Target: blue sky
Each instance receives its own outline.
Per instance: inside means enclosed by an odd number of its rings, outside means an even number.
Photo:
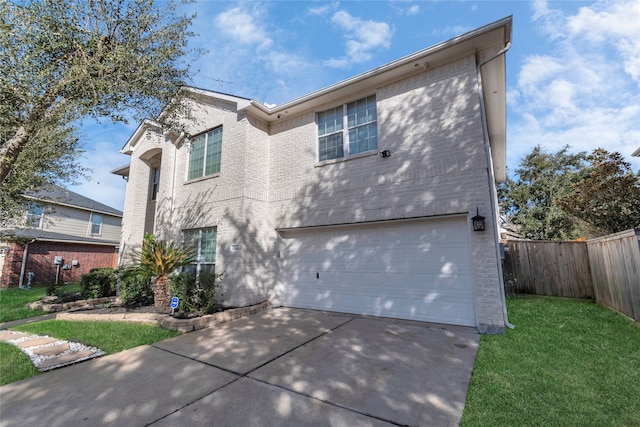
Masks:
[[[191,43],[208,50],[193,67],[197,72],[190,85],[254,99],[270,104],[281,104],[502,18],[513,14],[513,42],[507,56],[507,163],[511,175],[524,155],[538,144],[549,151],[556,151],[568,143],[573,151],[590,151],[597,147],[620,152],[636,171],[640,169],[640,159],[630,155],[640,144],[640,0],[606,2],[561,1],[391,1],[316,1],[240,2],[200,1],[187,7],[198,13],[192,29],[199,34]],[[124,200],[125,182],[108,171],[129,162],[129,157],[118,152],[137,126],[137,122],[124,125],[86,123],[84,127],[85,149],[84,164],[93,169],[92,179],[70,189],[121,210]]]

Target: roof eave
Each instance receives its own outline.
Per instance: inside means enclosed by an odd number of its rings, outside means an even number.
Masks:
[[[256,116],[268,122],[273,122],[298,113],[304,112],[366,90],[373,90],[382,85],[452,61],[459,57],[492,48],[499,50],[511,41],[512,16],[500,20],[422,50],[374,69],[311,93],[273,108],[269,108],[256,101],[251,101],[246,109]]]

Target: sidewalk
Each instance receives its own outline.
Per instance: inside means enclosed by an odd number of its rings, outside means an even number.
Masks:
[[[1,323],[0,324],[0,330],[4,330],[8,329],[25,324],[37,322],[46,320],[55,319],[56,317],[56,313],[51,313],[47,314],[23,319]]]

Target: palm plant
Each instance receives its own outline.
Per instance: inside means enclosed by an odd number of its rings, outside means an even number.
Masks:
[[[177,269],[193,262],[192,251],[179,245],[161,240],[156,240],[153,235],[146,235],[144,241],[141,252],[137,258],[140,264],[140,270],[154,277],[154,304],[157,309],[165,310],[170,308],[170,304],[171,296],[168,284],[168,276]]]

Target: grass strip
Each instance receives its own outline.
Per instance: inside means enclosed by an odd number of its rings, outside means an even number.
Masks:
[[[138,323],[91,321],[75,321],[50,320],[22,325],[11,329],[34,334],[48,335],[55,338],[78,342],[99,348],[107,353],[111,354],[142,345],[146,345],[179,335],[179,332],[168,330],[158,326]],[[31,377],[40,373],[33,365],[29,357],[16,347],[10,344],[0,342],[0,385],[6,384]]]
[[[0,322],[4,323],[9,321],[27,318],[44,314],[42,310],[33,310],[26,308],[26,304],[36,301],[46,295],[46,288],[36,288],[28,289],[10,288],[10,289],[0,289]]]
[[[60,339],[73,341],[99,348],[107,353],[111,354],[142,345],[149,344],[179,335],[181,333],[163,328],[159,326],[132,322],[98,321],[80,321],[48,320],[40,322],[22,325],[11,329],[29,333],[47,335]]]
[[[539,297],[531,298],[514,297],[508,299],[509,319],[517,328],[506,332],[505,336],[482,336],[461,425],[466,426],[538,426],[542,425],[569,426],[640,426],[640,329],[628,319],[589,301]]]
[[[0,323],[27,318],[45,314],[42,310],[32,310],[27,308],[26,304],[39,300],[46,295],[46,286],[29,289],[12,288],[6,289],[0,289]],[[60,287],[61,292],[70,292],[80,290],[80,286],[76,284],[65,285]]]

